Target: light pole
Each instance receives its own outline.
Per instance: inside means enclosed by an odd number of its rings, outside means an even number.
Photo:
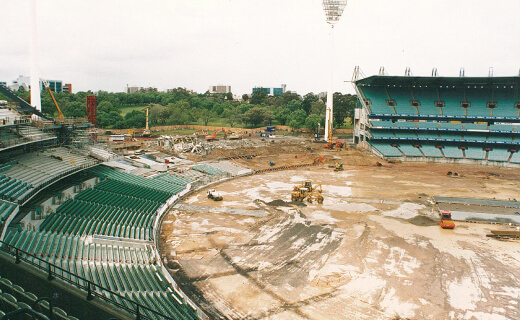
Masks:
[[[40,81],[38,69],[38,54],[37,31],[37,21],[36,4],[36,0],[32,0],[30,4],[30,19],[31,31],[30,38],[31,72],[30,82],[31,90],[30,96],[31,100],[31,105],[35,107],[39,111],[41,111]],[[36,120],[40,118],[35,115],[32,116]]]
[[[330,56],[329,60],[330,66],[330,72],[329,87],[327,93],[326,115],[325,134],[324,140],[329,141],[332,139],[333,105],[333,82],[334,72],[333,53],[334,35],[333,37],[334,24],[338,22],[347,4],[347,0],[323,0],[323,7],[326,17],[326,22],[331,25],[330,36],[330,48],[329,52]]]

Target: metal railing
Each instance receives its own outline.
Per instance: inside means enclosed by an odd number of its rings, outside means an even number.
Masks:
[[[6,253],[15,258],[15,263],[19,264],[23,262],[47,273],[47,279],[50,281],[55,279],[59,279],[77,288],[86,292],[86,299],[90,301],[96,297],[126,311],[131,314],[136,316],[136,319],[163,319],[176,320],[170,316],[160,313],[109,289],[101,286],[89,280],[60,267],[3,241],[0,241],[0,251]],[[122,301],[126,301],[131,307],[121,303],[110,297],[117,297]],[[154,316],[152,317],[143,313],[143,309]]]

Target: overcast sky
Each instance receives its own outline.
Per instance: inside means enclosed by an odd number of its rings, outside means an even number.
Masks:
[[[250,93],[253,86],[272,87],[287,83],[287,89],[302,93],[326,91],[329,83],[329,27],[326,23],[320,0],[172,0],[166,1],[102,0],[37,0],[39,64],[42,78],[62,80],[73,85],[73,91],[88,90],[123,91],[127,85],[154,86],[162,90],[178,86],[204,93],[213,84],[231,85],[235,94]],[[334,60],[335,64],[334,91],[353,92],[351,84],[343,81],[350,80],[355,66],[359,66],[366,76],[376,74],[382,65],[390,75],[402,75],[408,66],[416,76],[429,76],[433,67],[437,67],[441,76],[458,76],[460,67],[464,67],[468,76],[487,76],[489,67],[493,67],[495,76],[518,76],[520,65],[520,0],[350,0],[342,18],[335,28]],[[2,11],[0,22],[0,81],[12,82],[19,74],[30,75],[30,0],[0,0]]]

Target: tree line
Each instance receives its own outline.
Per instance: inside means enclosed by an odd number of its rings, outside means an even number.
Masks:
[[[293,93],[286,93],[274,96],[268,96],[264,90],[257,90],[250,96],[244,95],[241,101],[233,100],[233,94],[211,94],[207,92],[203,94],[194,94],[182,88],[178,88],[165,92],[137,92],[132,94],[101,92],[96,93],[98,105],[97,110],[98,127],[108,129],[140,128],[145,126],[145,113],[144,108],[149,107],[149,120],[151,126],[159,125],[208,124],[228,125],[232,127],[256,127],[276,124],[289,126],[295,129],[305,128],[315,129],[319,123],[324,127],[326,98],[321,100],[315,93],[309,93],[303,96]],[[352,123],[357,100],[355,95],[336,92],[333,96],[334,102],[333,118],[335,127],[347,126]],[[93,94],[89,92],[69,93],[53,93],[65,117],[86,117],[86,96]],[[48,92],[42,91],[42,112],[47,115],[57,117],[58,113]],[[25,100],[29,101],[29,92],[17,92]],[[122,112],[126,108],[132,108],[131,112]]]

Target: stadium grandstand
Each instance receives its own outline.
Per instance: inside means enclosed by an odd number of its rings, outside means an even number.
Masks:
[[[360,106],[356,111],[354,141],[369,149],[382,158],[410,161],[427,161],[474,163],[501,166],[516,166],[520,164],[520,77],[427,77],[378,75],[355,80],[355,86]]]
[[[230,163],[194,165],[177,172],[157,172],[152,169],[143,169],[141,164],[121,157],[92,142],[85,131],[92,125],[80,122],[64,123],[50,119],[32,120],[33,109],[4,86],[1,91],[10,101],[0,106],[0,258],[2,266],[0,277],[0,316],[19,312],[45,319],[77,319],[73,315],[90,313],[97,315],[106,314],[105,309],[112,310],[105,318],[178,319],[201,319],[207,317],[179,288],[161,261],[156,244],[156,239],[161,220],[167,208],[193,188],[202,187],[215,181],[252,173],[246,169],[237,167]],[[87,303],[94,298],[106,307],[89,305],[82,311],[75,305],[62,308],[39,299],[38,295],[50,294],[43,289],[51,286],[50,281],[64,284],[72,298],[72,291],[80,289]],[[45,275],[47,284],[43,286],[36,281],[28,282],[30,275]],[[139,176],[144,170],[147,177]],[[23,288],[17,282],[24,282]]]
[[[251,170],[239,167],[228,161],[191,165],[164,172],[166,165],[144,155],[137,157],[122,157],[91,141],[84,132],[91,126],[87,123],[63,123],[47,120],[32,120],[30,108],[22,109],[16,107],[18,98],[0,108],[0,259],[3,267],[0,276],[0,316],[19,312],[45,319],[75,319],[90,312],[90,319],[105,314],[106,318],[137,319],[203,319],[208,317],[178,286],[161,260],[157,246],[157,237],[164,213],[182,197],[208,184],[238,176],[252,174]],[[53,305],[37,297],[56,293],[43,290],[58,282],[65,285],[65,295],[72,299],[74,290],[84,292],[77,304]],[[44,285],[36,280],[30,282],[31,275],[43,277]],[[147,166],[137,160],[146,156]],[[81,310],[82,302],[88,305]],[[89,304],[92,299],[98,304]]]

